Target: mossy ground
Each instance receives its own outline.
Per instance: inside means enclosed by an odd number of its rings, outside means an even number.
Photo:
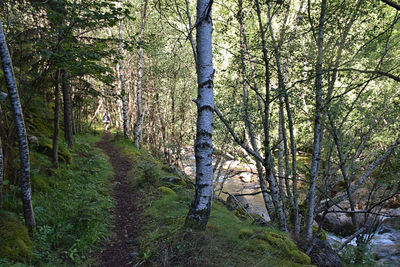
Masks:
[[[197,232],[185,229],[184,224],[189,205],[193,195],[193,186],[190,179],[183,183],[171,183],[166,177],[180,177],[177,173],[170,172],[167,167],[144,151],[136,149],[130,142],[117,137],[114,142],[135,164],[129,176],[134,191],[143,196],[141,205],[145,207],[141,223],[141,234],[138,238],[141,246],[141,260],[151,266],[310,266],[310,258],[298,250],[287,234],[273,228],[257,226],[246,220],[239,219],[222,204],[216,201],[214,202],[209,222],[205,232]]]
[[[112,168],[107,158],[100,149],[94,148],[94,143],[100,139],[100,134],[76,136],[74,149],[68,152],[72,155],[72,164],[61,163],[58,169],[52,168],[50,159],[47,155],[34,150],[31,151],[33,200],[33,205],[37,223],[35,238],[32,243],[33,251],[29,257],[21,257],[17,259],[11,255],[0,255],[0,266],[11,266],[15,263],[23,264],[38,266],[87,266],[90,253],[99,246],[102,240],[108,238],[111,221],[110,210],[113,204],[110,194],[110,180],[112,176]],[[22,208],[19,194],[19,188],[15,186],[6,186],[4,209],[17,213],[19,224],[23,223],[21,212]]]

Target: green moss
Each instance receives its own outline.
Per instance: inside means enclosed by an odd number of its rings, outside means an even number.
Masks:
[[[6,258],[12,261],[16,261],[27,260],[32,256],[33,251],[32,244],[29,237],[28,233],[27,228],[20,223],[11,213],[3,212],[0,211],[0,258]]]
[[[239,238],[242,239],[247,239],[254,235],[254,230],[250,229],[246,229],[247,228],[243,229],[240,229],[239,234]]]
[[[164,195],[175,195],[176,193],[175,191],[168,187],[162,186],[160,187],[159,188],[158,186],[157,191]]]
[[[33,148],[37,151],[50,157],[52,157],[52,140],[49,138],[44,137],[40,137],[38,140],[38,144]],[[70,164],[72,160],[72,157],[70,153],[63,144],[59,144],[58,155],[58,157],[59,161],[65,163]]]
[[[32,189],[33,192],[37,192],[45,190],[48,188],[48,184],[46,181],[45,177],[39,174],[34,174],[31,179],[31,183]]]
[[[326,241],[327,239],[326,234],[324,230],[321,230],[320,234],[318,238],[321,240]],[[315,237],[318,231],[318,227],[316,226],[312,226],[313,236],[314,237]]]
[[[296,246],[292,240],[284,234],[280,234],[273,232],[267,232],[260,235],[256,238],[267,241],[275,250],[275,253],[283,257],[289,257],[292,261],[303,264],[310,264],[311,262],[310,258],[302,252],[298,250]]]
[[[254,239],[249,242],[250,248],[253,251],[259,252],[263,252],[271,250],[271,247],[268,242],[267,242],[263,240],[258,239]]]

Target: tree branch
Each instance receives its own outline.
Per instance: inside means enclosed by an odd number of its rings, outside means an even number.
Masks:
[[[397,3],[393,1],[389,0],[380,0],[383,2],[399,11],[400,11],[400,4]]]
[[[396,76],[390,73],[385,72],[377,70],[361,70],[353,68],[345,68],[341,69],[337,69],[337,71],[353,71],[370,74],[375,74],[383,76],[385,76],[394,80],[398,82],[400,82],[400,76]]]
[[[251,155],[257,160],[262,163],[264,163],[264,159],[255,151],[248,147],[245,143],[240,140],[232,128],[229,123],[224,117],[217,107],[215,105],[214,110],[215,112],[226,127],[237,144],[239,144],[247,153]]]

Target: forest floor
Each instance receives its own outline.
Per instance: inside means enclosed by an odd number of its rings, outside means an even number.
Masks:
[[[136,204],[139,197],[132,192],[132,188],[128,179],[127,175],[132,168],[132,162],[110,142],[112,137],[111,133],[107,132],[100,141],[95,145],[100,148],[108,155],[114,171],[113,181],[114,185],[112,195],[115,202],[115,206],[112,211],[114,219],[111,239],[105,245],[96,257],[99,261],[100,266],[108,267],[122,266],[140,266],[136,261],[139,255],[139,250],[136,238],[138,235],[139,223],[139,219],[142,212],[140,206]]]

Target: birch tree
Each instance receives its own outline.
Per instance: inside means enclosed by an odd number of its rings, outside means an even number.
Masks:
[[[121,18],[119,22],[118,35],[118,45],[119,67],[119,75],[121,87],[121,93],[122,109],[123,131],[124,136],[129,139],[128,126],[127,105],[127,98],[125,86],[125,79],[123,63],[123,56],[122,33],[123,19]],[[124,1],[122,0],[122,6],[124,5]]]
[[[142,137],[143,127],[143,119],[142,96],[142,89],[143,67],[143,37],[144,29],[146,21],[146,15],[148,3],[148,0],[145,0],[143,10],[140,30],[138,44],[139,42],[139,57],[137,85],[137,114],[136,121],[134,127],[134,140],[135,146],[139,148]]]
[[[0,20],[0,56],[6,84],[10,98],[11,106],[13,113],[18,139],[20,158],[21,191],[22,193],[23,211],[26,225],[32,234],[33,229],[35,226],[35,221],[31,198],[32,196],[30,181],[30,167],[29,150],[25,125],[19,95],[15,81],[12,63],[6,42],[5,36],[3,32],[3,26]]]
[[[307,213],[306,224],[307,222],[306,231],[306,238],[309,242],[312,237],[312,226],[314,218],[315,201],[316,189],[316,179],[317,179],[320,162],[320,158],[322,129],[321,130],[322,124],[322,89],[323,67],[322,69],[323,59],[323,50],[324,32],[325,14],[326,10],[327,2],[326,0],[322,0],[321,5],[321,9],[319,21],[316,38],[316,43],[318,51],[317,54],[315,70],[316,71],[315,86],[315,103],[314,126],[314,139],[312,159],[310,171],[310,182],[308,200]]]
[[[212,160],[213,146],[212,142],[213,126],[212,128],[214,107],[213,84],[214,75],[212,47],[212,33],[213,29],[212,22],[212,0],[197,0],[197,20],[195,24],[196,30],[197,70],[198,96],[196,100],[198,114],[197,117],[197,127],[195,144],[196,172],[196,178],[195,195],[189,209],[189,212],[186,218],[186,226],[195,229],[205,229],[210,214],[213,195],[213,171]]]

